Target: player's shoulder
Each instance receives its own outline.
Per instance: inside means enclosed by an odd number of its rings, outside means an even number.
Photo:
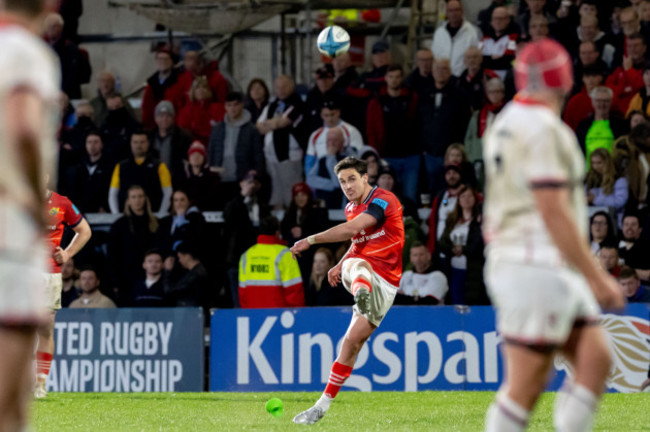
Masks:
[[[61,205],[70,205],[72,204],[68,197],[65,196],[57,193],[56,192],[52,192],[51,198],[52,202]]]
[[[378,187],[376,187],[369,198],[368,203],[382,204],[383,201],[388,204],[392,204],[399,203],[399,200],[396,195],[389,191]]]
[[[31,59],[35,62],[43,62],[54,59],[54,55],[51,50],[43,40],[37,37],[21,27],[17,26],[8,26],[0,28],[0,42],[3,48],[3,57],[19,57],[23,59]]]

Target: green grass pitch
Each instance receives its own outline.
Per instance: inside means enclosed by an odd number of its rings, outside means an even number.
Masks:
[[[199,393],[89,394],[51,393],[46,399],[35,402],[32,409],[34,431],[82,431],[86,432],[119,431],[227,431],[245,430],[268,431],[307,430],[314,429],[326,431],[482,431],[485,412],[493,397],[494,392],[397,392],[342,392],[323,419],[314,426],[294,425],[291,421],[295,414],[310,407],[320,393]],[[650,394],[606,394],[598,414],[595,431],[635,431],[650,430]],[[544,394],[529,425],[529,431],[552,431],[552,412],[554,393]],[[278,397],[284,401],[284,415],[277,419],[265,412],[265,402],[272,397]]]

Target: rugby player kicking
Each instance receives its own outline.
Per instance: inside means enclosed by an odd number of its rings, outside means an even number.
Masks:
[[[397,291],[402,273],[402,255],[404,243],[404,229],[401,203],[392,193],[369,184],[366,162],[348,156],[334,167],[343,192],[349,201],[345,209],[346,222],[321,233],[310,236],[295,243],[291,250],[294,257],[315,244],[342,242],[352,239],[352,245],[339,263],[328,272],[328,281],[333,286],[341,282],[350,293],[354,295],[355,304],[351,321],[342,344],[341,351],[332,366],[327,385],[322,395],[313,407],[295,416],[293,422],[299,424],[314,424],[325,415],[344,382],[351,374],[357,356],[364,344],[381,322],[391,306]]]
[[[486,415],[486,432],[516,432],[525,430],[534,405],[546,386],[555,355],[560,353],[572,366],[573,373],[566,380],[556,398],[553,422],[558,432],[581,432],[590,430],[612,361],[604,331],[598,323],[599,307],[619,309],[625,305],[622,295],[615,281],[594,260],[588,247],[586,202],[583,188],[584,158],[573,131],[561,121],[560,114],[566,97],[573,85],[571,60],[565,49],[557,42],[548,39],[527,44],[516,58],[515,75],[518,96],[499,115],[486,135],[484,154],[487,179],[484,212],[484,231],[487,243],[485,275],[489,293],[497,312],[497,327],[502,337],[505,360],[505,380]]]

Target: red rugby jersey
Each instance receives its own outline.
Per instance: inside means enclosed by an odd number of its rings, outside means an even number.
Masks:
[[[50,260],[51,273],[61,273],[61,266],[55,261],[54,256],[57,247],[61,246],[61,240],[66,226],[73,228],[82,221],[83,217],[79,211],[67,197],[52,192],[48,200],[46,209],[47,213],[46,217],[47,227],[47,238],[51,251]]]
[[[378,222],[373,226],[363,230],[352,238],[352,244],[347,258],[361,258],[368,262],[376,273],[393,286],[398,287],[402,273],[402,256],[404,244],[404,230],[402,205],[395,195],[388,191],[379,188],[375,186],[361,205],[357,205],[353,202],[348,203],[345,209],[346,219],[350,221],[360,214],[367,213],[376,218]]]

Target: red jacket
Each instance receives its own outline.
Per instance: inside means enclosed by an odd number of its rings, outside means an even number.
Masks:
[[[366,121],[367,143],[378,151],[379,154],[383,156],[386,148],[386,132],[384,118],[384,114],[385,110],[382,101],[383,98],[388,97],[387,88],[385,87],[380,90],[380,95],[373,98],[369,103],[366,115]],[[407,110],[407,116],[412,119],[416,117],[417,103],[417,95],[410,92],[407,88],[402,88],[401,96],[410,97]],[[406,136],[409,131],[405,131]],[[408,125],[403,126],[408,127]]]
[[[228,82],[218,69],[218,64],[215,60],[207,64],[207,66],[203,74],[207,78],[209,86],[213,94],[215,102],[220,102],[224,103],[229,90],[229,86]],[[194,80],[195,76],[190,71],[184,71],[179,78],[179,85],[183,100],[183,105],[189,103],[189,91]]]
[[[563,119],[566,124],[572,128],[575,133],[579,124],[579,123],[590,115],[594,113],[592,101],[584,86],[583,86],[582,90],[569,99],[564,112]]]
[[[221,122],[225,114],[225,105],[222,103],[214,103],[194,101],[195,102],[189,102],[184,106],[180,112],[178,120],[178,125],[182,128],[189,130],[192,134],[193,138],[199,140],[207,146],[213,123]]]
[[[607,79],[605,84],[613,90],[615,95],[612,105],[612,110],[625,117],[630,103],[635,94],[644,86],[642,71],[634,68],[625,71],[622,66],[616,69]]]
[[[155,108],[160,101],[165,100],[172,102],[177,113],[178,113],[182,106],[182,93],[178,81],[179,77],[179,73],[176,69],[172,69],[172,75],[162,84],[158,83],[158,73],[151,76],[147,81],[142,101],[142,122],[144,130],[151,130],[156,127],[155,120]]]

